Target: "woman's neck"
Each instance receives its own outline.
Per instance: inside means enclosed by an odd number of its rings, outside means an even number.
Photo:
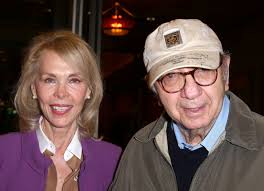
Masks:
[[[50,123],[44,120],[42,123],[42,129],[45,134],[51,141],[55,146],[56,148],[60,148],[66,142],[69,144],[71,141],[77,128],[73,126],[66,128],[67,127],[62,128],[54,127],[50,125]]]

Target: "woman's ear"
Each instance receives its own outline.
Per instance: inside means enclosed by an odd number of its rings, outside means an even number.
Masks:
[[[34,84],[31,84],[30,89],[31,87],[32,99],[37,99],[36,89]]]
[[[91,92],[90,88],[87,88],[85,99],[90,99],[91,97]]]

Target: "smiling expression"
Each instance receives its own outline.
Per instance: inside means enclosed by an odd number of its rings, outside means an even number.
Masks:
[[[87,83],[83,79],[78,68],[73,66],[73,64],[66,63],[60,56],[53,51],[49,50],[45,50],[42,54],[40,58],[39,68],[36,80],[34,82],[31,86],[31,88],[33,95],[36,95],[42,114],[44,118],[44,124],[47,124],[52,127],[59,128],[65,128],[76,127],[76,122],[83,108],[86,99],[90,98],[90,90],[87,86]]]

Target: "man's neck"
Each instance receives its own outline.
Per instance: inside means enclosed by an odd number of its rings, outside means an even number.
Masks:
[[[181,126],[180,125],[179,129],[184,138],[186,142],[187,143],[194,146],[200,144],[204,139],[211,129],[212,127],[212,125],[209,125],[211,126],[207,128],[191,129],[191,130]]]

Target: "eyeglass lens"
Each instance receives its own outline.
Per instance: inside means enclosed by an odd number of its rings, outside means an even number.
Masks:
[[[186,79],[186,75],[191,75],[197,84],[201,86],[207,86],[211,85],[216,81],[217,75],[217,69],[213,70],[198,68],[188,72],[179,72],[169,73],[162,77],[160,81],[162,86],[165,91],[170,93],[174,93],[181,90],[184,87]]]

